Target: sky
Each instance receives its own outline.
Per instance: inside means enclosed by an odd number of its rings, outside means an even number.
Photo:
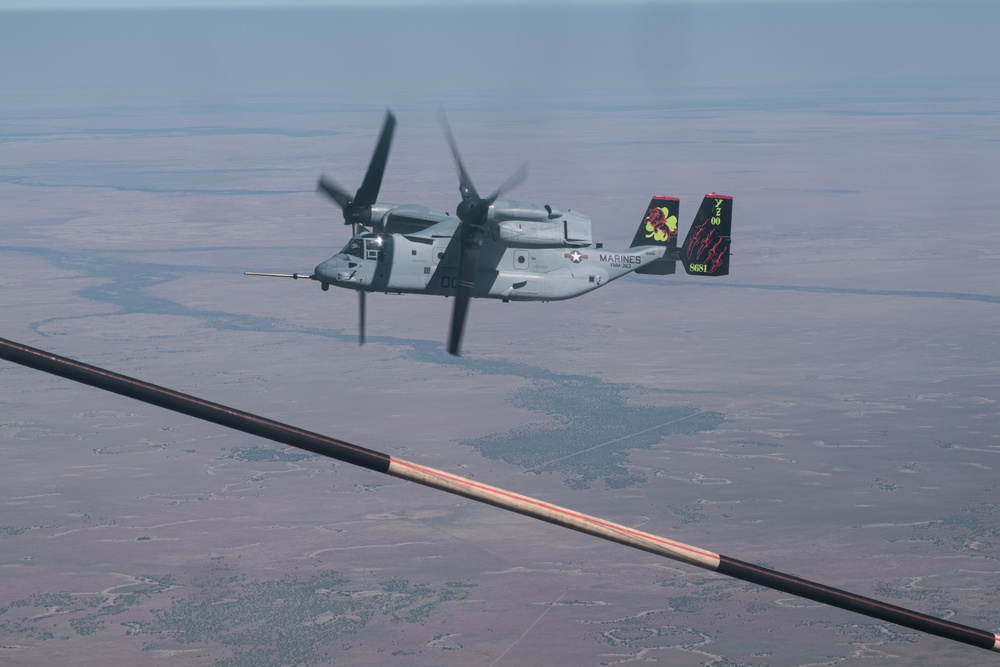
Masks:
[[[361,7],[384,6],[462,6],[484,6],[488,5],[513,6],[531,4],[525,0],[324,0],[294,0],[286,3],[273,0],[176,0],[172,1],[158,0],[1,0],[0,10],[126,9],[173,8],[237,8],[260,7],[281,8],[298,7]],[[580,0],[549,0],[548,4],[580,4]],[[678,0],[639,0],[645,4],[664,4]],[[800,2],[813,2],[822,0],[796,0]],[[758,0],[734,0],[738,2],[749,2]],[[593,4],[597,0],[587,0]],[[708,0],[724,2],[728,0]]]
[[[279,2],[275,0],[176,0],[172,1],[158,0],[1,0],[0,10],[70,10],[210,8],[276,8],[305,7],[320,8],[391,6],[425,7],[430,6],[521,6],[532,3],[523,0],[311,0],[295,0],[288,2]],[[550,0],[545,4],[581,4],[581,0]],[[638,0],[644,4],[662,4],[674,2],[679,0]],[[707,0],[711,2],[749,2],[753,0]],[[593,5],[600,0],[582,0]],[[792,0],[800,2],[812,2],[820,0]]]
[[[809,85],[843,81],[886,85],[946,79],[996,78],[1000,49],[993,32],[1000,23],[1000,7],[995,3],[799,2],[715,4],[651,3],[576,6],[570,11],[556,5],[366,8],[231,11],[215,10],[192,15],[183,11],[11,13],[0,25],[0,87],[18,90],[45,87],[96,88],[114,86],[185,88],[209,87],[223,93],[249,90],[384,93],[388,101],[400,93],[493,92],[532,96],[540,103],[588,89],[670,89],[687,85]]]

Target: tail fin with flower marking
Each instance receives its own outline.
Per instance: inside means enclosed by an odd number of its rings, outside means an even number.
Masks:
[[[675,273],[678,256],[676,251],[677,245],[679,199],[674,197],[654,196],[651,200],[630,247],[657,245],[673,249],[666,252],[663,258],[640,267],[635,272],[642,274],[667,275]]]

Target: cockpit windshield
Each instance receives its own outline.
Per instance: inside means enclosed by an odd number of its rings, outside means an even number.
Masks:
[[[381,254],[383,242],[382,238],[373,234],[367,234],[352,238],[346,246],[342,249],[342,253],[362,259],[377,260],[381,259]]]
[[[353,238],[342,250],[342,253],[359,258],[363,258],[363,244],[361,240],[357,238]]]

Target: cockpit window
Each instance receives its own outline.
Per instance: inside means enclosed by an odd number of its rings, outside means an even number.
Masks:
[[[343,248],[342,253],[362,259],[377,260],[381,259],[381,254],[383,242],[382,238],[375,235],[359,237],[352,238],[350,242]]]
[[[361,258],[363,257],[363,250],[362,252],[363,245],[360,239],[352,239],[342,251],[345,254]]]

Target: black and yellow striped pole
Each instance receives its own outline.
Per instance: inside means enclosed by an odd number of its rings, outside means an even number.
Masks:
[[[355,465],[468,498],[725,575],[934,635],[993,651],[1000,652],[1000,635],[948,621],[738,560],[697,547],[668,539],[435,469],[392,457],[382,453],[148,383],[123,375],[0,338],[0,358],[174,411]]]

